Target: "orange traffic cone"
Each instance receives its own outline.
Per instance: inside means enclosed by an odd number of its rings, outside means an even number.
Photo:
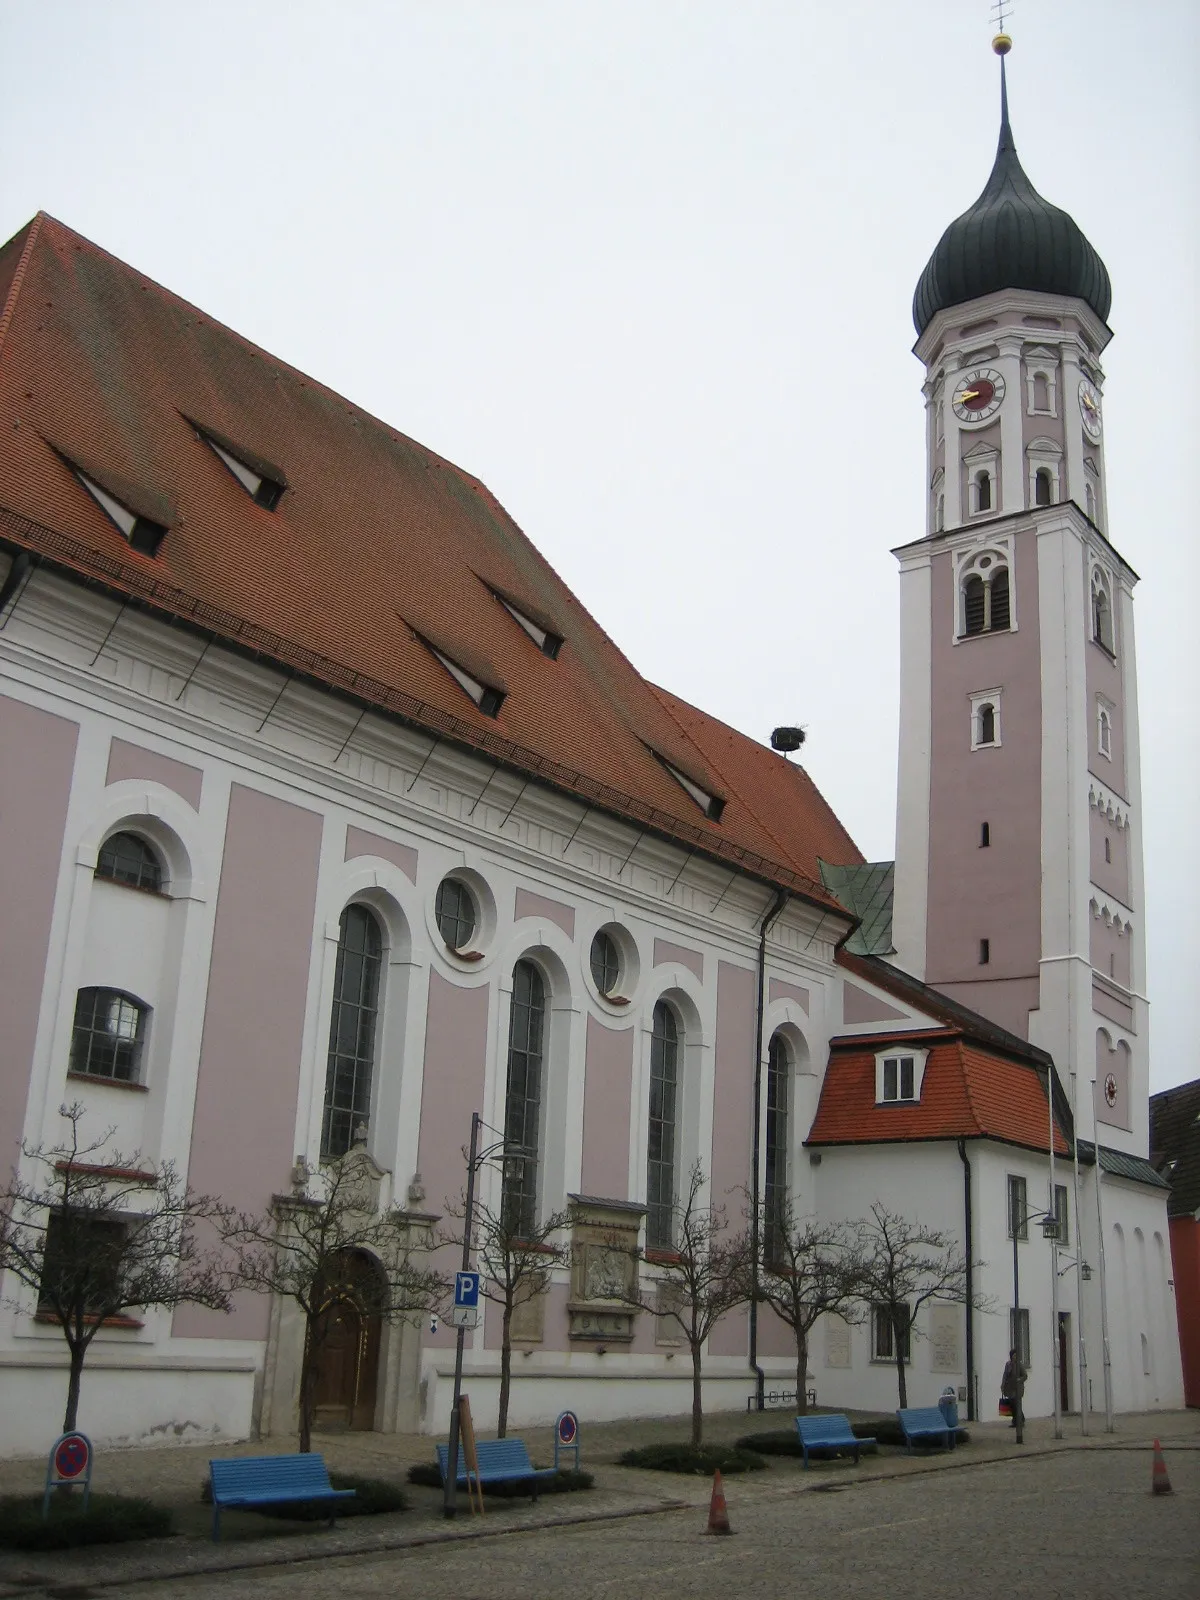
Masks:
[[[732,1534],[720,1470],[716,1470],[714,1478],[707,1529],[707,1533],[727,1535]]]
[[[1152,1491],[1153,1495],[1164,1495],[1173,1493],[1159,1441],[1155,1438],[1153,1448]]]

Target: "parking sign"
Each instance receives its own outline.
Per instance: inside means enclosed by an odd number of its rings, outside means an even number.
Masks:
[[[471,1328],[477,1326],[479,1321],[479,1294],[480,1276],[477,1271],[461,1270],[456,1273],[451,1321],[453,1326]]]

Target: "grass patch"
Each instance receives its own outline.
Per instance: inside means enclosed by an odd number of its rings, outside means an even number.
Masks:
[[[576,1469],[560,1469],[554,1477],[538,1480],[537,1490],[539,1495],[553,1494],[589,1490],[594,1486],[594,1479],[591,1473]],[[443,1487],[440,1472],[436,1462],[419,1462],[409,1467],[408,1480],[410,1484],[439,1489]],[[511,1481],[507,1482],[485,1482],[482,1487],[486,1496],[499,1499],[530,1498],[531,1486],[527,1483]],[[461,1483],[459,1489],[464,1492]]]
[[[738,1445],[733,1447],[716,1445],[695,1447],[688,1443],[654,1444],[626,1451],[618,1459],[620,1465],[689,1475],[710,1476],[719,1469],[724,1475],[764,1469],[767,1463],[761,1454]]]
[[[331,1508],[338,1521],[350,1518],[400,1512],[407,1509],[408,1501],[402,1486],[391,1482],[333,1471],[330,1475],[331,1486],[337,1490],[354,1489],[356,1498],[336,1501],[291,1501],[262,1505],[232,1507],[228,1510],[257,1514],[281,1520],[304,1522],[328,1522]],[[201,1488],[201,1501],[208,1506],[212,1503],[211,1480],[206,1478]]]
[[[52,1493],[48,1520],[42,1521],[42,1494],[0,1497],[0,1547],[36,1551],[56,1551],[94,1544],[120,1543],[168,1536],[173,1530],[172,1512],[145,1499],[92,1493],[85,1513],[82,1493],[78,1489],[70,1494]]]

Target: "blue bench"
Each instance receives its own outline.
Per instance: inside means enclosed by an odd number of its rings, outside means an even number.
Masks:
[[[817,1450],[838,1452],[852,1449],[856,1465],[862,1445],[875,1445],[876,1440],[872,1438],[861,1439],[855,1435],[847,1417],[837,1414],[815,1416],[797,1416],[795,1420],[802,1449],[804,1469],[808,1468],[810,1451]]]
[[[496,1482],[526,1482],[530,1485],[531,1499],[537,1502],[539,1481],[557,1476],[557,1468],[537,1469],[532,1465],[525,1443],[521,1439],[505,1439],[476,1442],[476,1453],[479,1471],[478,1476],[481,1485]],[[449,1447],[439,1444],[435,1446],[440,1474],[444,1486],[449,1472]],[[463,1486],[467,1485],[467,1471],[464,1458],[460,1450],[457,1483]]]
[[[904,1435],[908,1452],[912,1452],[914,1439],[939,1439],[946,1448],[953,1449],[956,1443],[956,1430],[950,1426],[939,1408],[935,1407],[899,1409],[896,1413],[901,1430]]]
[[[223,1509],[253,1507],[291,1502],[324,1500],[330,1502],[329,1523],[333,1524],[337,1500],[355,1497],[355,1490],[336,1490],[332,1487],[323,1457],[317,1454],[302,1453],[293,1455],[210,1460],[213,1513],[212,1536],[215,1543],[220,1537],[220,1517]]]

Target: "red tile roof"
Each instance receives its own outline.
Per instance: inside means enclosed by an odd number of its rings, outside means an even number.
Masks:
[[[830,1054],[817,1111],[806,1143],[810,1145],[922,1141],[956,1138],[990,1138],[1043,1151],[1048,1147],[1049,1117],[1045,1080],[1033,1062],[1019,1061],[958,1031],[938,1030],[878,1034],[831,1040]],[[928,1049],[919,1102],[876,1104],[876,1055],[882,1050],[901,1049],[907,1045]],[[1070,1147],[1057,1117],[1055,1125],[1055,1153],[1067,1155]]]
[[[480,753],[831,908],[837,903],[820,885],[817,859],[862,859],[804,771],[645,682],[480,481],[244,339],[51,218],[42,213],[0,251],[0,539],[138,603],[292,668],[305,677]],[[156,556],[138,554],[80,486],[71,462],[169,528]],[[275,511],[257,505],[198,436],[193,422],[254,462],[276,463],[288,485]],[[495,720],[480,712],[421,640],[436,646],[506,697]],[[557,661],[545,657],[496,597],[501,595],[564,639]],[[718,823],[704,816],[652,751],[725,803]]]

